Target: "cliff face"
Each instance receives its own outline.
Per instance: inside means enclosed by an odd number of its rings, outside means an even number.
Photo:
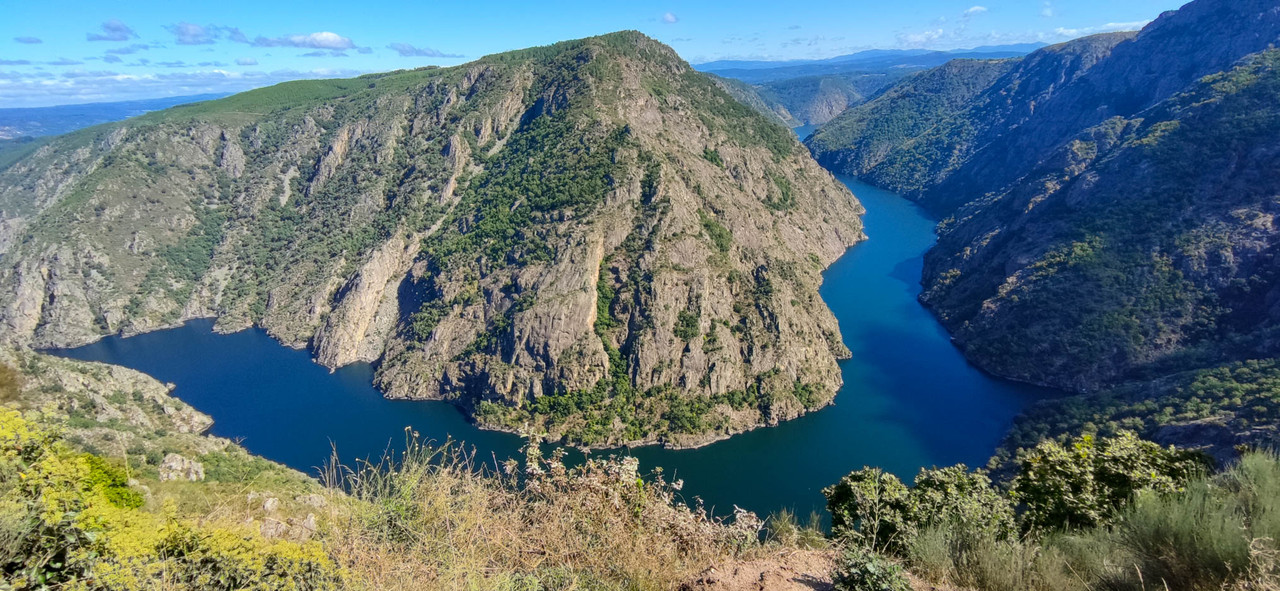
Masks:
[[[1020,60],[990,65],[1007,70],[979,91],[963,85],[976,63],[954,63],[904,83],[825,126],[808,143],[822,163],[904,192],[948,216],[939,227],[939,243],[926,258],[923,301],[935,311],[971,359],[986,369],[1005,376],[1075,390],[1094,390],[1124,381],[1272,354],[1271,276],[1273,233],[1269,219],[1276,187],[1274,59],[1267,48],[1280,39],[1280,10],[1272,2],[1199,0],[1159,18],[1139,33],[1095,36],[1043,49]],[[917,127],[876,126],[877,121],[920,111],[933,116]],[[934,93],[914,87],[928,82]]]
[[[1000,374],[1087,391],[1123,379],[1190,369],[1221,361],[1275,356],[1279,293],[1274,283],[1277,230],[1273,220],[1280,191],[1280,111],[1276,107],[1280,92],[1277,53],[1270,50],[1252,57],[1236,68],[1203,81],[1131,119],[1116,118],[1083,133],[1019,183],[957,213],[942,229],[938,246],[926,257],[926,289],[922,299],[937,311],[971,355]]]
[[[852,107],[866,102],[868,98],[900,79],[906,70],[899,71],[890,69],[885,71],[858,72],[843,74],[801,76],[755,84],[712,74],[708,74],[720,87],[740,102],[771,118],[793,128],[805,125],[820,125],[826,123]]]
[[[0,289],[0,321],[8,341],[31,346],[77,346],[110,333],[155,330],[193,317],[216,316],[223,331],[259,324],[287,345],[312,348],[321,364],[375,361],[380,384],[391,397],[451,399],[489,426],[541,430],[591,445],[651,440],[688,445],[768,422],[787,419],[829,402],[841,382],[835,360],[844,353],[834,319],[817,295],[821,270],[861,237],[859,204],[840,183],[813,162],[789,133],[734,101],[663,46],[638,34],[623,33],[495,56],[454,68],[397,72],[348,80],[290,83],[60,137],[0,173],[0,205],[5,222]]]

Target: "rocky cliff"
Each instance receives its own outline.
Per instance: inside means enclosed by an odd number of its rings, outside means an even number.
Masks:
[[[462,67],[403,71],[346,80],[294,82],[58,137],[0,173],[1,212],[0,325],[8,342],[39,347],[78,345],[111,333],[151,331],[195,317],[216,316],[223,331],[259,324],[285,344],[311,348],[321,364],[375,361],[380,385],[391,397],[451,399],[489,426],[538,431],[592,445],[654,440],[685,446],[794,416],[828,403],[841,382],[835,359],[845,354],[834,318],[817,296],[821,270],[862,236],[857,199],[808,156],[790,133],[736,102],[664,46],[637,33],[622,33],[483,58]]]
[[[1096,36],[1045,49],[1001,66],[1007,70],[983,89],[966,93],[957,72],[978,67],[977,63],[953,64],[909,81],[826,126],[808,142],[822,162],[903,191],[944,215],[937,246],[926,255],[922,301],[933,309],[971,360],[989,371],[1012,378],[1097,395],[1052,403],[1023,420],[1021,443],[1070,431],[1141,426],[1149,437],[1188,432],[1189,424],[1235,425],[1240,442],[1259,440],[1244,433],[1262,421],[1274,424],[1275,401],[1255,396],[1253,405],[1241,406],[1239,394],[1260,382],[1239,364],[1267,363],[1279,354],[1276,267],[1277,230],[1274,218],[1280,192],[1280,76],[1274,43],[1280,40],[1280,9],[1274,2],[1198,0],[1176,12],[1166,13],[1139,33]],[[934,118],[915,128],[878,126],[870,115],[923,112]],[[955,101],[930,109],[913,86],[936,78]]]

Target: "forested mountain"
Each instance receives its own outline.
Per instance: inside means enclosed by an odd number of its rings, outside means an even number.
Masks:
[[[1275,407],[1272,358],[1280,353],[1275,334],[1280,318],[1275,252],[1280,232],[1273,220],[1280,188],[1280,76],[1273,44],[1280,39],[1280,7],[1269,1],[1197,0],[1154,21],[1139,33],[1096,36],[1046,48],[1020,60],[989,63],[989,68],[1007,70],[976,91],[978,62],[957,62],[911,79],[829,123],[807,143],[824,165],[903,192],[943,215],[938,244],[926,257],[923,301],[937,313],[972,361],[997,374],[1083,392],[1105,391],[1087,400],[1068,399],[1024,422],[1021,429],[1041,435],[1090,425],[1113,429],[1125,425],[1174,438],[1195,420],[1222,447],[1270,436],[1251,429]],[[940,98],[915,89],[921,85],[944,90]],[[885,124],[899,118],[914,125]]]
[[[827,405],[841,382],[835,359],[845,354],[834,318],[817,295],[821,270],[861,237],[860,206],[846,188],[813,162],[789,131],[740,104],[658,42],[630,31],[492,56],[462,66],[401,71],[346,80],[298,81],[80,131],[51,141],[1,171],[0,316],[7,341],[39,347],[77,345],[110,333],[150,331],[194,317],[215,316],[224,331],[258,324],[287,345],[311,348],[319,362],[332,367],[359,361],[376,362],[378,384],[392,397],[451,399],[487,426],[538,431],[590,445],[653,440],[690,445]]]

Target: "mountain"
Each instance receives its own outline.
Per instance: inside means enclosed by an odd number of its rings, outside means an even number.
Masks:
[[[957,60],[916,75],[891,88],[871,102],[851,109],[819,129],[807,143],[816,158],[827,168],[847,173],[913,197],[920,197],[924,190],[973,160],[974,153],[987,146],[993,146],[1012,129],[1018,128],[1035,116],[1045,116],[1038,107],[1089,70],[1134,33],[1113,33],[1091,36],[1042,49],[1022,59],[990,60]],[[936,191],[924,200],[931,204],[956,206],[969,198],[967,193]]]
[[[731,96],[765,115],[791,127],[823,124],[849,108],[863,103],[871,96],[905,75],[905,70],[879,73],[866,73],[800,77],[753,85],[739,80],[708,74]]]
[[[6,341],[37,347],[78,345],[108,334],[156,330],[195,317],[214,316],[221,331],[259,325],[289,346],[308,347],[324,366],[374,361],[379,385],[390,397],[450,399],[487,427],[528,430],[592,446],[648,441],[690,446],[827,405],[841,382],[835,359],[846,355],[834,317],[817,296],[822,270],[862,236],[857,199],[810,158],[791,132],[736,102],[667,47],[631,31],[492,56],[462,66],[393,72],[345,80],[298,81],[87,129],[54,139],[0,173],[0,321]]]
[[[702,71],[709,72],[723,89],[735,98],[769,117],[792,127],[824,124],[850,108],[862,104],[896,82],[925,68],[940,65],[958,58],[993,59],[1022,56],[1044,44],[1022,44],[1005,46],[989,46],[967,50],[939,51],[917,50],[872,50],[821,60],[763,61],[718,61],[695,66]]]
[[[1272,220],[1280,191],[1280,63],[1273,45],[1280,40],[1280,9],[1271,1],[1197,0],[1156,20],[1138,33],[1096,36],[1045,49],[1000,66],[1008,70],[976,93],[968,86],[975,63],[959,63],[915,77],[833,120],[807,141],[823,165],[900,191],[948,217],[939,226],[939,243],[926,257],[922,301],[934,310],[973,362],[999,375],[1090,394],[1050,403],[1021,422],[1013,440],[1023,443],[1070,430],[1136,428],[1169,442],[1211,443],[1222,450],[1272,437],[1254,428],[1274,421],[1267,387],[1277,375],[1272,362],[1280,353],[1275,256],[1280,233]],[[923,101],[912,87],[930,79],[946,91],[942,100]],[[929,122],[908,127],[883,124],[884,117],[908,120],[920,111],[930,114]]]
[[[205,94],[197,95],[114,102],[93,103],[29,108],[0,108],[0,140],[63,134],[89,126],[116,121],[183,104],[221,98],[226,94]]]
[[[693,66],[698,70],[755,83],[760,83],[806,76],[844,74],[863,72],[926,68],[940,65],[950,60],[959,58],[990,59],[1023,56],[1045,46],[1042,42],[991,46],[943,51],[917,49],[897,50],[874,49],[818,60],[782,60],[778,61],[724,60],[704,63]]]

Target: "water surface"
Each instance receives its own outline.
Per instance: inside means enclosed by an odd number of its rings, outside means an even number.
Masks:
[[[660,465],[668,475],[685,480],[685,497],[699,496],[720,515],[731,511],[734,504],[764,514],[786,507],[803,514],[822,508],[821,488],[862,465],[879,466],[908,480],[922,467],[985,462],[1018,412],[1045,392],[990,377],[967,363],[938,323],[917,301],[924,252],[934,243],[934,220],[913,204],[893,194],[849,179],[843,179],[866,206],[865,227],[870,240],[855,246],[827,270],[820,294],[835,314],[853,358],[840,362],[845,384],[833,406],[773,428],[758,429],[696,450],[668,450],[651,447],[631,450],[646,470]],[[134,368],[176,385],[175,395],[216,419],[211,433],[238,440],[252,452],[310,473],[324,462],[335,446],[345,458],[376,456],[403,443],[406,426],[433,440],[463,440],[490,462],[518,455],[522,440],[510,434],[479,430],[447,403],[386,400],[371,385],[372,367],[359,363],[332,372],[312,362],[307,352],[285,348],[256,328],[229,335],[213,334],[211,321],[200,319],[182,327],[126,338],[110,337],[86,347],[55,352],[68,357],[112,363]]]

